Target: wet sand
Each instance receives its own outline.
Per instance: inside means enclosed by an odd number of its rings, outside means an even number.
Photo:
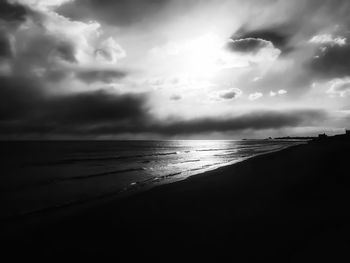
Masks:
[[[52,260],[65,258],[92,259],[112,258],[118,262],[142,261],[159,262],[200,261],[204,260],[223,262],[228,259],[239,262],[317,262],[322,259],[337,262],[345,256],[349,261],[350,241],[350,214],[349,210],[350,192],[350,145],[349,141],[333,139],[296,146],[281,151],[255,157],[239,163],[195,176],[183,181],[157,187],[144,192],[120,199],[113,198],[65,211],[49,212],[13,221],[2,222],[4,246],[2,245],[3,255],[9,255],[14,258],[31,258]]]

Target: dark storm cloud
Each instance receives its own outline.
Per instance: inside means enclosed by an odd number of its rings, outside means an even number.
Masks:
[[[303,43],[315,35],[325,33],[336,33],[342,35],[349,33],[350,23],[349,11],[350,9],[350,1],[346,0],[297,0],[295,1],[284,0],[280,1],[270,1],[270,5],[266,5],[266,7],[261,9],[258,13],[254,13],[254,7],[252,4],[252,13],[246,17],[248,18],[237,31],[232,33],[231,40],[251,38],[263,39],[271,42],[274,46],[282,51],[282,55],[289,55],[293,56],[292,52],[303,48]]]
[[[64,60],[69,62],[76,63],[77,61],[75,57],[75,51],[74,46],[66,42],[59,42],[53,51],[56,56],[59,57]]]
[[[18,77],[14,78],[6,77],[0,77],[0,122],[8,121],[13,122],[20,121],[25,118],[30,117],[40,101],[42,97],[42,92],[39,87],[40,85],[35,79]]]
[[[262,39],[252,38],[245,38],[243,39],[233,40],[229,40],[229,41],[226,45],[227,49],[234,52],[251,53],[255,53],[259,52],[262,48],[268,47],[269,44],[270,43]]]
[[[246,130],[255,130],[278,129],[289,127],[297,127],[301,125],[308,125],[316,123],[326,118],[325,112],[318,110],[298,110],[294,111],[287,111],[283,112],[269,111],[264,111],[254,112],[236,117],[218,118],[201,118],[189,120],[179,120],[173,119],[165,121],[159,121],[155,120],[150,117],[146,119],[141,119],[137,122],[127,124],[122,126],[118,123],[108,123],[97,127],[93,127],[88,131],[92,134],[100,135],[102,134],[106,135],[122,133],[145,134],[156,134],[166,136],[174,136],[179,135],[183,136],[219,132],[240,132]]]
[[[71,76],[73,72],[69,70],[65,69],[49,69],[51,70],[47,70],[46,73],[44,77],[46,81],[57,83],[65,79],[69,76]]]
[[[323,53],[320,49],[314,54],[316,47],[314,42],[311,46],[309,40],[316,36],[324,34],[334,36],[342,36],[349,39],[350,17],[348,14],[350,9],[350,1],[346,0],[326,0],[322,1],[316,0],[306,0],[286,1],[273,1],[276,3],[267,7],[262,18],[256,17],[256,19],[248,19],[237,31],[232,34],[231,39],[236,40],[250,38],[263,39],[270,42],[281,51],[280,61],[294,63],[280,71],[274,71],[270,72],[257,81],[247,81],[247,77],[242,77],[242,81],[241,85],[253,91],[257,89],[267,92],[274,90],[284,89],[288,91],[288,99],[302,98],[311,87],[311,83],[338,77],[350,76],[350,65],[349,61],[350,53],[349,45],[344,46],[334,45],[320,45],[320,47],[328,47]],[[252,79],[259,75],[259,72],[253,72],[248,77]]]
[[[235,33],[231,38],[234,42],[235,41],[242,39],[260,39],[268,41],[272,43],[276,48],[280,49],[283,53],[286,52],[290,51],[291,48],[288,45],[290,37],[290,36],[287,32],[290,30],[286,27],[281,27],[272,28],[268,28],[253,30],[247,30],[243,28],[242,28]]]
[[[6,77],[0,75],[0,133],[4,136],[18,136],[34,135],[39,139],[41,134],[48,134],[54,136],[58,134],[73,134],[88,132],[90,128],[110,123],[118,124],[122,127],[130,122],[135,122],[147,114],[146,95],[122,95],[103,91],[67,92],[69,87],[65,88],[66,93],[62,94],[60,88],[55,85],[51,86],[53,82],[57,83],[68,77],[77,78],[87,83],[98,82],[110,82],[124,77],[127,73],[120,70],[101,69],[97,67],[93,68],[79,67],[79,63],[76,58],[76,54],[78,46],[74,41],[51,32],[45,27],[45,19],[51,18],[40,12],[33,14],[16,12],[12,9],[21,7],[18,5],[0,4],[6,8],[1,10],[1,15],[6,13],[5,17],[8,21],[3,22],[4,18],[0,16],[0,59],[5,58],[9,60],[11,69]],[[20,21],[24,20],[27,16],[31,21],[26,29],[19,32],[17,27]],[[15,45],[11,46],[10,36],[16,36]],[[52,89],[57,88],[57,92]]]
[[[52,118],[57,122],[61,124],[89,124],[94,125],[107,122],[118,122],[122,121],[135,120],[143,116],[147,110],[144,106],[144,97],[140,95],[116,95],[108,93],[104,91],[96,91],[92,92],[88,92],[77,94],[72,94],[64,96],[59,96],[51,99],[44,105],[46,111],[43,115],[44,118]]]
[[[159,120],[152,116],[147,103],[147,95],[128,94],[124,95],[101,91],[74,92],[73,87],[64,87],[66,94],[62,95],[59,82],[66,79],[76,85],[76,78],[87,84],[111,83],[126,77],[130,72],[120,69],[107,70],[98,64],[93,69],[83,64],[79,67],[76,55],[80,46],[77,39],[71,39],[64,34],[65,29],[56,31],[46,28],[46,23],[60,21],[54,11],[73,20],[85,21],[96,20],[101,23],[101,29],[108,33],[110,28],[103,23],[115,26],[119,30],[125,30],[124,26],[143,25],[153,23],[151,28],[159,32],[159,39],[155,38],[154,43],[160,41],[164,32],[158,26],[167,27],[165,19],[181,19],[191,13],[189,9],[194,2],[199,3],[198,14],[205,7],[215,7],[217,3],[226,1],[131,0],[79,0],[71,1],[52,11],[30,10],[36,6],[26,7],[10,4],[6,1],[0,0],[0,48],[0,58],[12,59],[9,64],[11,77],[0,77],[0,135],[8,136],[43,135],[54,137],[62,134],[72,136],[88,135],[89,136],[128,134],[157,134],[167,136],[219,132],[239,132],[245,130],[279,129],[289,127],[311,126],[327,117],[323,111],[311,110],[287,111],[267,111],[253,112],[234,117],[211,117],[188,120],[178,119]],[[330,78],[349,76],[350,64],[348,60],[350,53],[349,46],[327,46],[327,50],[318,54],[319,58],[310,60],[312,53],[297,53],[304,47],[299,43],[305,43],[313,36],[331,30],[329,25],[339,24],[336,34],[346,36],[344,32],[348,32],[350,24],[349,12],[350,0],[302,0],[263,1],[272,5],[264,5],[258,11],[268,10],[266,18],[256,19],[248,12],[245,17],[252,22],[246,26],[246,21],[240,21],[245,25],[232,36],[228,48],[234,52],[254,53],[272,44],[295,63],[292,69],[275,73],[268,73],[261,81],[251,82],[246,78],[242,82],[242,87],[260,91],[264,83],[265,92],[272,90],[286,89],[290,95],[307,88],[313,76]],[[97,56],[111,63],[114,57],[106,51],[98,49]],[[228,100],[240,95],[234,91],[228,91],[216,96]],[[27,19],[32,22],[26,24],[27,29],[17,30],[18,25]],[[289,7],[285,10],[274,9],[275,3]],[[140,46],[147,47],[148,38],[145,42],[139,42]],[[171,96],[170,100],[179,100],[182,96]],[[254,5],[255,1],[247,1],[255,12]],[[233,33],[229,24],[227,38]],[[92,40],[89,44],[93,47],[99,41]],[[340,87],[339,92],[347,90],[348,86]],[[227,1],[234,6],[240,1]],[[195,23],[197,12],[193,12],[193,18]],[[221,9],[209,8],[214,13]],[[12,44],[10,36],[17,38]],[[304,67],[306,59],[308,67]]]
[[[95,69],[97,70],[87,70],[79,72],[76,75],[78,78],[87,83],[99,82],[110,83],[116,80],[116,79],[120,79],[125,77],[127,76],[127,72],[126,71],[118,70],[99,70]]]
[[[309,64],[311,68],[319,77],[324,78],[332,78],[350,76],[350,45],[348,44],[342,46],[336,45],[330,46],[332,45],[324,46],[322,51],[321,48],[316,54],[316,56],[312,60],[310,64]]]
[[[225,99],[228,100],[236,98],[242,93],[240,90],[236,89],[231,89],[233,90],[227,90],[220,93],[219,96],[221,99]]]
[[[59,59],[72,63],[76,63],[77,61],[75,57],[75,49],[74,45],[67,40],[60,40],[58,36],[50,35],[44,31],[34,36],[34,32],[32,37],[27,39],[27,42],[23,44],[18,56],[22,59],[21,63],[33,66],[34,65],[44,65],[48,66],[53,64]]]
[[[111,24],[124,26],[147,20],[152,20],[155,14],[160,13],[171,0],[116,0],[118,1],[110,0],[77,0],[65,4],[58,8],[57,12],[67,17],[77,20],[96,19]]]
[[[17,4],[11,4],[6,0],[1,0],[0,3],[0,21],[3,20],[10,22],[23,21],[25,20],[27,14],[27,10],[24,6]]]
[[[30,79],[13,79],[8,77],[0,79],[1,86],[0,93],[0,132],[3,137],[9,136],[17,137],[32,135],[38,137],[44,135],[51,138],[62,135],[69,136],[90,136],[127,134],[156,134],[165,136],[182,135],[188,135],[200,133],[223,132],[232,132],[250,129],[254,130],[275,129],[287,127],[294,127],[305,124],[309,125],[321,120],[325,117],[324,111],[310,110],[288,111],[264,111],[254,112],[235,117],[219,118],[202,118],[190,120],[170,119],[161,121],[154,118],[150,113],[147,104],[147,94],[114,94],[104,91],[83,92],[52,96],[46,93],[40,84]]]
[[[9,37],[4,31],[0,30],[0,58],[8,58],[12,56],[12,52],[11,45],[9,39]]]
[[[236,117],[226,118],[203,118],[186,121],[174,121],[167,123],[157,125],[153,128],[155,132],[168,135],[191,134],[217,132],[227,132],[240,131],[250,129],[254,130],[277,129],[288,127],[296,127],[300,125],[314,123],[325,118],[326,114],[322,111],[316,110],[297,110],[295,111],[287,111],[283,112],[271,111],[265,111],[253,112]]]
[[[104,83],[112,83],[122,79],[128,76],[129,74],[128,70],[108,69],[72,69],[58,68],[55,67],[51,68],[47,68],[42,76],[42,79],[52,82],[59,82],[68,77],[73,77],[87,84],[94,84],[99,82]]]
[[[0,79],[0,127],[1,133],[7,135],[19,133],[19,134],[34,133],[40,134],[44,132],[53,135],[63,133],[70,134],[81,133],[97,127],[112,123],[119,127],[128,126],[132,122],[134,127],[140,119],[146,119],[148,110],[146,106],[146,98],[144,94],[114,94],[103,91],[96,91],[66,94],[53,96],[46,93],[45,89],[31,79],[21,78],[23,79],[4,77]],[[114,131],[118,133],[118,129]]]

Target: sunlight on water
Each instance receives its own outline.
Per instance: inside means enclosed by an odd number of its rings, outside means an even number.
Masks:
[[[177,141],[122,141],[100,142],[36,142],[28,143],[26,148],[22,150],[20,164],[13,168],[9,174],[3,175],[0,179],[0,189],[5,196],[8,203],[12,204],[1,217],[42,210],[46,208],[63,206],[123,192],[185,179],[189,176],[234,163],[255,155],[281,149],[301,142],[271,141],[223,141],[201,140],[181,140]]]

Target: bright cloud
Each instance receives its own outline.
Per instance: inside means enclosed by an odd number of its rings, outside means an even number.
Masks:
[[[65,3],[70,2],[75,0],[10,0],[9,2],[22,4],[25,5],[32,7],[37,8],[41,10],[46,10],[50,8],[57,7],[62,5]]]
[[[273,97],[280,95],[283,95],[289,93],[285,90],[281,89],[282,90],[274,91],[270,91],[269,94],[272,98]]]
[[[349,0],[323,1],[315,9],[315,1],[304,0],[292,1],[283,0],[277,1],[234,0],[212,1],[181,1],[175,0],[157,1],[157,6],[151,1],[45,0],[3,0],[0,21],[0,88],[4,102],[13,100],[14,109],[10,108],[7,112],[9,117],[16,110],[33,104],[25,104],[14,95],[7,99],[13,90],[38,94],[25,96],[24,102],[34,100],[33,105],[47,95],[55,103],[56,96],[64,94],[68,99],[78,94],[84,94],[68,101],[70,106],[79,101],[79,112],[98,103],[101,114],[89,114],[105,120],[104,112],[113,117],[123,114],[114,111],[114,103],[122,102],[114,97],[123,93],[123,101],[132,101],[119,108],[128,110],[136,121],[142,119],[158,125],[158,121],[169,124],[176,119],[178,123],[193,119],[205,120],[220,117],[229,119],[239,116],[249,117],[252,111],[258,119],[260,111],[274,112],[310,108],[310,105],[334,112],[350,108],[350,103],[345,98],[349,96],[350,45],[348,41],[350,29],[347,16],[350,6]],[[306,120],[293,122],[299,130],[307,130],[303,125],[317,130],[311,114]],[[133,121],[123,116],[122,129]],[[80,99],[89,101],[89,107],[81,103]],[[346,125],[335,121],[326,125]],[[26,89],[27,83],[34,83],[32,88]],[[94,119],[93,127],[102,124]],[[56,103],[63,109],[66,102]],[[104,111],[104,103],[108,103],[108,110]],[[294,120],[294,116],[287,115],[289,120]],[[143,95],[133,100],[135,94]],[[33,118],[41,114],[34,112]],[[32,119],[25,119],[26,123],[30,123]],[[8,116],[1,112],[0,116]]]
[[[263,45],[256,47],[256,52],[242,54],[241,52],[227,49],[227,44],[232,42],[234,40],[228,40],[213,33],[207,33],[207,34],[183,41],[184,42],[170,42],[162,46],[158,46],[151,49],[150,54],[167,62],[167,64],[172,65],[172,70],[178,73],[180,72],[184,72],[193,77],[207,78],[216,74],[225,69],[244,68],[248,67],[253,63],[270,63],[276,60],[280,54],[280,50],[275,48],[271,42],[263,41]]]
[[[288,93],[286,92],[288,91],[282,89],[278,91],[278,94],[281,95]]]
[[[328,44],[342,46],[346,45],[347,41],[347,38],[338,36],[336,37],[330,34],[323,34],[319,35],[316,35],[312,37],[309,41],[310,43],[321,44]]]
[[[110,37],[103,41],[102,41],[95,51],[95,54],[97,61],[104,63],[104,62],[112,64],[114,64],[121,59],[126,57],[126,51],[116,42],[114,38]]]
[[[329,82],[330,87],[327,91],[327,95],[328,94],[333,97],[345,97],[349,95],[350,93],[350,78],[348,77],[346,78],[340,79],[336,79]]]
[[[249,95],[249,100],[254,101],[259,99],[263,97],[263,94],[259,92],[255,92],[257,93],[253,93]]]

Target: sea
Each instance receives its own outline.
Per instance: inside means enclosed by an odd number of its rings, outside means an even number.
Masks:
[[[239,162],[257,155],[279,150],[306,142],[286,140],[164,140],[160,141],[44,141],[0,142],[0,149],[2,164],[0,179],[1,206],[0,219],[6,219],[54,209],[62,209],[76,205],[95,201],[106,197],[122,195],[151,188],[157,185],[183,180],[191,176]]]

